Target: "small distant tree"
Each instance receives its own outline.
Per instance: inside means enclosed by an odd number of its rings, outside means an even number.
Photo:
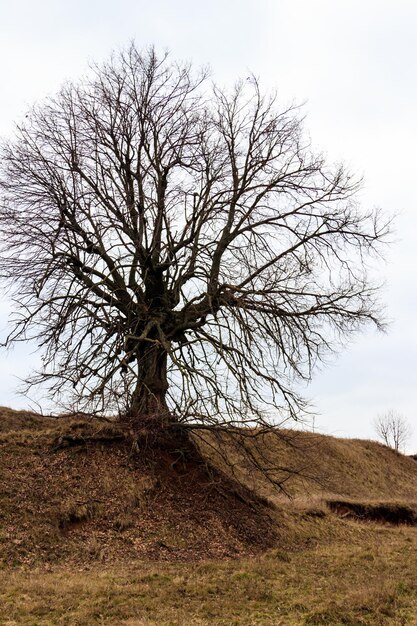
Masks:
[[[285,414],[297,419],[305,406],[293,383],[296,378],[309,380],[314,364],[367,323],[380,324],[375,290],[366,273],[366,258],[377,250],[388,229],[375,212],[361,210],[355,197],[361,183],[341,166],[329,166],[323,157],[312,152],[295,107],[278,108],[275,96],[263,95],[255,78],[239,82],[228,92],[208,83],[206,74],[156,54],[153,49],[141,53],[133,45],[93,71],[92,75],[79,84],[66,84],[57,96],[34,108],[1,149],[0,184],[1,277],[12,293],[15,310],[7,345],[32,338],[43,352],[43,368],[29,383],[47,382],[58,399],[72,394],[82,409],[95,412],[116,409],[137,428],[152,421],[154,430],[211,428],[249,423],[266,426]]]
[[[390,410],[384,414],[378,415],[374,423],[375,430],[379,438],[388,446],[397,451],[403,451],[412,433],[411,425],[403,415],[392,410]]]

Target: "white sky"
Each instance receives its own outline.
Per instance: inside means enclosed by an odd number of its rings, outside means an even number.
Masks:
[[[174,58],[190,59],[197,65],[210,65],[215,80],[226,85],[251,71],[260,76],[265,87],[277,88],[283,102],[305,102],[306,126],[316,147],[326,152],[329,160],[342,161],[366,178],[362,204],[397,214],[395,225],[395,242],[387,252],[387,263],[380,270],[387,283],[384,296],[391,325],[386,336],[370,330],[357,338],[346,351],[316,375],[307,393],[314,400],[319,414],[315,422],[318,430],[342,436],[374,437],[372,422],[376,415],[391,408],[405,414],[415,430],[409,450],[417,450],[417,422],[415,400],[417,385],[417,334],[416,321],[417,299],[417,192],[415,186],[417,123],[417,6],[414,0],[381,1],[367,0],[212,0],[208,3],[188,0],[87,0],[0,0],[1,13],[0,34],[0,134],[5,135],[32,103],[55,91],[65,79],[77,78],[86,71],[89,60],[101,61],[114,49],[134,38],[139,48],[153,43],[160,49],[169,49]],[[27,406],[29,401],[16,395],[17,376],[23,376],[36,360],[24,345],[0,356],[0,403],[17,408]],[[0,300],[0,340],[5,335],[8,306],[5,295]]]

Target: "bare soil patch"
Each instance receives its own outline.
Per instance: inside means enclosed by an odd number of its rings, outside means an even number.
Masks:
[[[30,564],[38,561],[59,562],[70,560],[75,562],[106,561],[124,559],[200,560],[210,558],[229,558],[256,554],[274,545],[276,538],[276,526],[272,509],[265,501],[206,462],[192,448],[161,445],[148,448],[145,441],[132,443],[132,439],[116,426],[77,420],[59,420],[51,424],[48,419],[43,426],[26,428],[24,419],[21,428],[2,433],[0,440],[1,457],[0,484],[2,495],[0,543],[0,558],[7,564]]]
[[[339,516],[364,521],[382,522],[397,525],[405,524],[414,526],[417,525],[417,505],[393,502],[361,502],[345,500],[326,500],[327,506]]]

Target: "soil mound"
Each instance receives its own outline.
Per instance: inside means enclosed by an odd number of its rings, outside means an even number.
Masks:
[[[198,560],[208,558],[229,558],[258,553],[273,545],[276,539],[273,512],[267,503],[208,464],[195,454],[195,449],[165,445],[146,448],[146,442],[133,442],[126,432],[113,425],[74,419],[36,421],[21,415],[19,420],[13,419],[12,429],[0,432],[1,465],[0,472],[1,509],[0,560],[10,564],[69,561],[81,563],[126,559]]]
[[[253,438],[251,431],[218,434],[215,438],[210,430],[198,439],[199,450],[175,438],[159,440],[157,445],[146,436],[134,438],[127,425],[77,418],[45,418],[32,413],[0,408],[0,564],[28,565],[65,562],[88,567],[90,563],[141,559],[175,561],[233,558],[258,554],[269,548],[297,549],[321,538],[342,536],[351,531],[352,520],[414,525],[417,519],[417,465],[415,461],[375,442],[341,439],[300,431],[271,431]],[[257,470],[259,458],[268,467],[275,484],[284,488],[280,495],[265,474]],[[234,445],[241,435],[245,446]]]

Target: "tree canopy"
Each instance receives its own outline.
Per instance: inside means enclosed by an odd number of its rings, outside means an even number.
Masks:
[[[194,71],[190,64],[178,63],[152,49],[142,52],[132,45],[97,67],[81,82],[65,84],[58,94],[33,107],[10,140],[1,147],[0,185],[1,277],[12,293],[15,310],[7,345],[32,338],[42,350],[43,368],[29,382],[47,382],[58,400],[72,395],[86,411],[112,411],[116,408],[133,419],[156,414],[175,421],[210,425],[274,420],[279,411],[297,418],[304,406],[294,381],[310,378],[314,364],[366,323],[380,324],[375,289],[367,277],[366,263],[388,230],[373,211],[363,211],[356,199],[360,181],[341,166],[328,165],[324,157],[313,152],[304,133],[297,106],[281,107],[275,95],[264,95],[256,78],[252,76],[226,91],[213,84],[205,71]]]

